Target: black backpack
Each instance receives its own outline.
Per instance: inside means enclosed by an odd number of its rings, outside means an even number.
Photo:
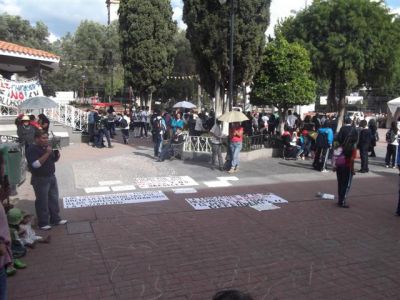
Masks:
[[[325,149],[328,148],[329,148],[328,137],[327,133],[325,132],[319,132],[316,139],[316,147]]]
[[[128,126],[128,123],[126,119],[124,118],[122,118],[120,122],[120,127],[124,129],[125,128]]]

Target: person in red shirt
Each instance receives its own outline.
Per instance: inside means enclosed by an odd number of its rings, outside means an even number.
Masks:
[[[232,158],[231,167],[228,173],[233,173],[237,171],[238,171],[239,167],[240,159],[240,152],[242,148],[243,134],[243,127],[241,127],[240,123],[236,122],[232,123],[229,136],[230,138],[230,147]]]

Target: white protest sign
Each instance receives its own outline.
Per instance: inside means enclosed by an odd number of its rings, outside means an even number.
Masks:
[[[238,195],[220,196],[197,198],[188,198],[184,199],[196,210],[213,209],[221,208],[238,207],[251,207],[260,211],[265,210],[277,209],[280,208],[273,203],[287,203],[287,201],[273,194],[265,194],[258,193],[254,194],[246,194]]]
[[[98,195],[88,196],[64,197],[63,200],[64,208],[72,208],[89,207],[106,205],[129,204],[149,202],[160,201],[168,200],[167,196],[161,191],[149,191],[147,192],[121,193],[117,194]]]
[[[176,194],[182,194],[193,193],[197,193],[197,190],[194,188],[178,188],[176,189],[172,189],[172,191]]]
[[[138,187],[143,189],[152,188],[176,187],[183,186],[189,186],[198,185],[198,183],[188,176],[169,176],[167,177],[155,177],[141,178],[137,178],[136,177],[135,182]]]

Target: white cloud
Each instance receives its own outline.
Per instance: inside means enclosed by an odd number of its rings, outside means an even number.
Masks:
[[[60,40],[60,38],[51,32],[50,33],[50,34],[48,38],[48,40],[51,44],[52,43],[58,40],[59,38]]]
[[[185,29],[187,28],[186,24],[182,21],[183,8],[181,6],[177,5],[172,7],[173,11],[173,20],[177,21],[179,29]],[[177,2],[176,0],[175,2]]]
[[[10,15],[19,15],[21,11],[21,8],[15,3],[14,2],[16,1],[10,0],[0,0],[0,7],[2,7],[2,12],[4,12]]]
[[[295,12],[304,9],[306,5],[312,4],[312,0],[272,0],[270,10],[270,24],[267,30],[266,35],[274,36],[274,28],[278,21],[285,19],[285,18],[295,14]]]

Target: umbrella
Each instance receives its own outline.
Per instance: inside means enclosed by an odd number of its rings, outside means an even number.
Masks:
[[[196,108],[196,105],[192,104],[191,102],[185,101],[181,101],[177,103],[172,107],[175,108],[182,108],[189,109]]]
[[[54,101],[47,97],[43,96],[37,96],[28,99],[24,101],[19,105],[19,109],[41,109],[54,108],[58,107],[58,104]]]
[[[232,123],[237,122],[241,122],[249,119],[248,118],[246,115],[239,111],[230,111],[225,113],[218,118],[218,120],[225,122]]]

